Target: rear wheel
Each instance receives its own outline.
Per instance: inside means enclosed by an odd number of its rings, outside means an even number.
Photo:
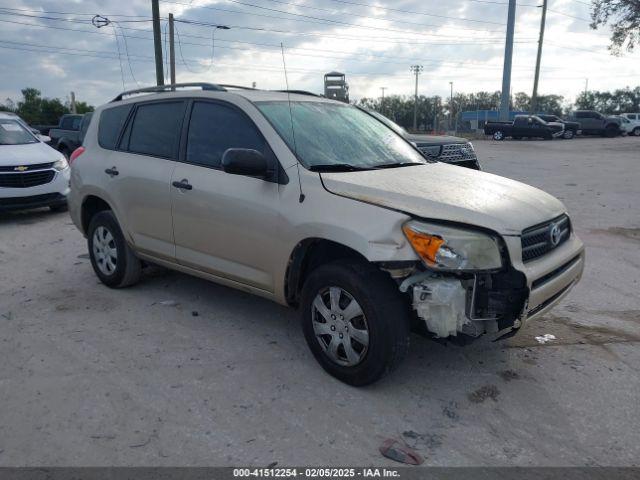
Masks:
[[[141,275],[142,265],[126,242],[114,214],[110,211],[101,211],[91,219],[88,230],[88,245],[91,262],[94,270],[99,279],[106,285],[113,288],[125,287],[137,283]]]
[[[504,140],[505,136],[503,132],[499,130],[493,134],[493,139],[497,141],[501,141]]]
[[[610,125],[606,127],[605,132],[605,136],[609,138],[613,138],[619,134],[619,130],[616,126],[612,125]]]
[[[72,152],[65,146],[63,146],[59,148],[60,153],[62,153],[68,161]]]
[[[375,267],[364,262],[344,261],[320,266],[307,278],[302,293],[302,325],[306,341],[315,358],[326,371],[343,382],[356,386],[363,386],[374,382],[397,367],[404,358],[408,349],[410,321],[409,308],[392,279]]]

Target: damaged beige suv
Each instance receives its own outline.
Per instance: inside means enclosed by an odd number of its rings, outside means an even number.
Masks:
[[[580,280],[584,264],[584,249],[561,202],[540,190],[506,178],[426,160],[409,142],[373,117],[349,105],[301,92],[273,92],[210,84],[187,84],[128,91],[96,110],[82,146],[73,156],[69,205],[73,221],[88,239],[88,248],[95,274],[110,288],[134,285],[146,263],[158,264],[300,308],[306,342],[323,369],[352,386],[370,384],[398,365],[407,353],[410,329],[422,329],[434,337],[472,339],[487,334],[496,337],[516,332],[526,320],[544,314]]]

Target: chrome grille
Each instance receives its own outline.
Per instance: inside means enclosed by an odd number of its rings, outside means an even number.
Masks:
[[[444,145],[441,153],[438,159],[443,162],[450,163],[454,163],[471,160],[477,160],[477,157],[471,145],[467,143],[468,144],[456,144]]]
[[[523,231],[521,236],[522,256],[523,262],[531,261],[544,255],[558,247],[569,239],[571,228],[570,219],[566,214],[549,221],[529,228]]]

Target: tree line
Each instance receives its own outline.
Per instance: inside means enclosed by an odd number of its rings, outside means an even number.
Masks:
[[[464,111],[489,110],[499,110],[501,91],[490,92],[482,91],[468,94],[456,93],[452,98],[418,96],[417,122],[421,130],[445,129],[451,126],[450,119],[454,118],[459,128],[465,128],[459,114]],[[610,91],[586,91],[581,93],[572,104],[560,95],[542,95],[538,97],[537,113],[545,113],[563,117],[573,110],[595,110],[605,114],[618,114],[628,112],[640,112],[640,86],[633,88],[627,88]],[[415,102],[413,95],[392,95],[384,98],[362,98],[356,103],[362,107],[380,112],[406,128],[412,128]],[[512,95],[510,108],[515,111],[530,112],[531,97],[523,91]]]
[[[21,90],[22,95],[22,99],[16,102],[9,98],[2,104],[0,104],[0,111],[9,111],[17,114],[30,125],[57,125],[61,116],[65,114],[71,113],[71,106],[68,100],[63,102],[58,98],[43,98],[40,90],[33,88],[26,88]],[[83,101],[75,101],[76,112],[80,114],[95,110],[94,107]]]

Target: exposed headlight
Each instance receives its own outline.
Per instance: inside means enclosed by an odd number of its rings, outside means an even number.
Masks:
[[[447,226],[416,221],[409,221],[403,225],[403,231],[413,248],[428,268],[446,271],[456,270],[461,271],[492,270],[501,268],[502,261],[497,240],[490,235],[477,231],[454,228]]]
[[[63,157],[54,163],[53,168],[58,171],[61,171],[69,167],[67,160]]]

